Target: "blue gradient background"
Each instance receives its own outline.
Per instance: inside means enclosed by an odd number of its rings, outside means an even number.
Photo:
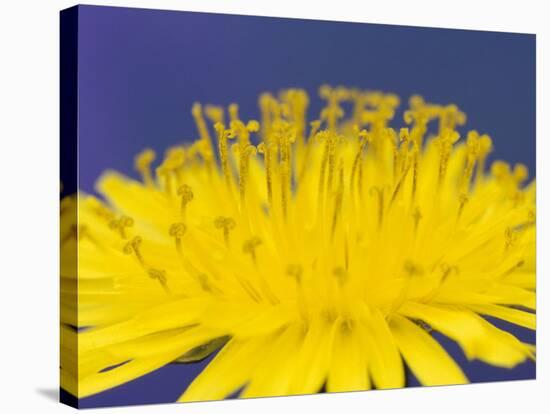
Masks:
[[[245,117],[258,118],[257,97],[260,92],[295,86],[305,88],[313,98],[309,114],[315,117],[322,103],[314,96],[320,84],[344,85],[395,92],[405,100],[413,93],[420,93],[433,102],[446,103],[454,102],[468,114],[467,127],[492,135],[497,149],[491,157],[526,163],[533,175],[535,170],[535,35],[284,19],[88,6],[79,6],[79,73],[79,184],[81,189],[92,193],[95,180],[108,167],[133,175],[133,156],[145,147],[151,147],[161,154],[166,147],[197,137],[190,110],[193,101],[225,105],[237,100]],[[169,402],[174,401],[204,366],[205,362],[195,365],[171,365],[117,388],[80,400],[81,407]],[[528,362],[510,370],[494,368],[476,361],[468,362],[456,344],[440,335],[434,334],[461,364],[472,382],[535,378],[535,363]],[[526,342],[535,343],[534,332],[497,321]],[[408,385],[418,385],[416,378],[408,374]]]

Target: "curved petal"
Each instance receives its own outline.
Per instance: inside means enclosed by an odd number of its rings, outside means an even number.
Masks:
[[[390,322],[390,327],[398,348],[406,362],[421,384],[428,386],[456,384],[463,384],[468,382],[466,377],[456,362],[452,359],[438,342],[434,339],[423,329],[411,321],[404,317],[399,315],[394,315]]]

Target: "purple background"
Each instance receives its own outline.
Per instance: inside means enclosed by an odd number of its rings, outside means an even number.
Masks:
[[[467,126],[489,134],[495,139],[496,151],[493,157],[527,164],[534,174],[535,168],[535,35],[418,28],[395,26],[329,22],[89,6],[79,6],[78,50],[79,156],[79,184],[81,189],[93,193],[93,184],[102,171],[111,167],[133,176],[133,156],[145,147],[152,147],[161,155],[166,147],[197,136],[190,112],[191,104],[196,101],[226,105],[234,101],[239,102],[244,117],[257,118],[257,95],[266,90],[275,91],[287,87],[304,87],[312,96],[311,116],[317,115],[321,103],[316,97],[317,88],[321,83],[337,84],[395,92],[405,101],[412,93],[420,93],[433,102],[458,104],[469,116]],[[130,383],[80,401],[80,407],[148,403],[174,401],[203,367],[204,363],[195,365],[171,365]],[[472,381],[535,378],[535,363],[528,362],[512,370],[497,369],[478,362],[467,362],[456,344],[437,334],[438,338],[460,363]],[[535,332],[500,323],[526,342],[535,343]],[[409,375],[410,386],[418,383]]]

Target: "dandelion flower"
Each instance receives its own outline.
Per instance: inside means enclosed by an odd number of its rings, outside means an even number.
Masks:
[[[305,91],[294,89],[259,96],[260,121],[244,119],[235,103],[225,108],[195,104],[191,109],[200,137],[195,143],[170,148],[155,169],[155,152],[147,149],[136,157],[136,168],[143,178],[139,181],[107,171],[96,184],[102,199],[81,193],[63,201],[64,206],[77,204],[78,219],[65,213],[62,223],[62,344],[68,350],[61,369],[63,387],[80,398],[112,388],[173,362],[188,363],[216,355],[186,390],[182,390],[181,401],[221,399],[240,391],[240,398],[313,393],[325,387],[328,392],[404,387],[406,364],[423,385],[468,383],[466,375],[429,332],[435,330],[457,342],[468,358],[507,369],[535,356],[535,347],[492,325],[484,315],[535,330],[535,184],[527,182],[528,172],[524,165],[511,166],[501,161],[485,166],[493,143],[489,136],[471,130],[460,142],[457,128],[465,123],[465,115],[457,106],[432,104],[415,95],[404,113],[404,128],[389,128],[400,101],[394,94],[321,86],[320,95],[327,103],[317,120],[306,120],[309,99]],[[76,297],[78,314],[69,302]]]

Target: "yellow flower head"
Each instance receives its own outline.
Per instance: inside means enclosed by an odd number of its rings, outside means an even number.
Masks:
[[[66,213],[62,222],[62,341],[65,348],[78,355],[78,361],[62,360],[62,386],[80,398],[100,392],[174,362],[193,362],[220,351],[181,396],[184,401],[220,399],[241,390],[241,397],[313,393],[325,386],[329,392],[405,386],[404,361],[423,385],[467,383],[467,379],[458,365],[429,333],[432,328],[457,342],[468,358],[507,368],[534,357],[535,348],[490,324],[481,314],[535,329],[535,184],[527,182],[527,167],[496,161],[486,173],[485,162],[493,145],[490,137],[471,130],[462,141],[456,128],[465,123],[465,114],[455,105],[435,105],[415,95],[404,115],[405,127],[396,130],[389,127],[399,104],[397,95],[322,85],[320,95],[327,102],[318,119],[307,121],[308,94],[297,88],[260,96],[261,121],[243,119],[236,104],[225,108],[195,104],[192,110],[200,138],[192,144],[170,148],[158,165],[152,149],[137,155],[135,166],[143,178],[141,182],[107,171],[96,186],[105,200],[83,194],[64,200],[63,207],[78,202],[78,223]],[[79,313],[70,304],[76,297]]]

